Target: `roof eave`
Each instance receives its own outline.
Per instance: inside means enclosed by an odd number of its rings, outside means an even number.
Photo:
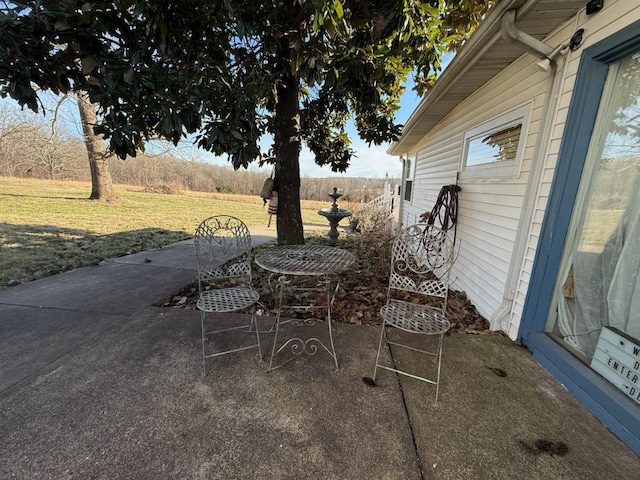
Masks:
[[[429,105],[444,95],[451,86],[453,81],[472,67],[476,62],[501,36],[501,22],[503,14],[509,10],[518,8],[524,4],[524,0],[501,1],[493,8],[449,64],[423,98],[418,106],[411,115],[404,126],[402,135],[399,140],[391,144],[386,153],[393,155],[404,155],[417,143],[415,139],[411,141],[411,133],[420,117],[425,113]]]

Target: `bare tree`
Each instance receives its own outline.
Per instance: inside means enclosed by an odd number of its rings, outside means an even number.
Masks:
[[[86,92],[79,91],[76,95],[83,133],[84,141],[87,151],[91,176],[92,190],[89,198],[93,200],[110,201],[118,198],[114,190],[111,176],[109,168],[109,156],[104,143],[101,137],[95,134],[93,127],[97,121],[96,106],[91,103]]]
[[[13,109],[3,108],[0,114],[0,174],[8,176],[29,176],[53,179],[76,179],[83,174],[78,168],[78,141],[68,136],[64,130],[59,131],[55,127],[55,118],[47,122],[42,116],[30,115],[25,112],[17,112]]]

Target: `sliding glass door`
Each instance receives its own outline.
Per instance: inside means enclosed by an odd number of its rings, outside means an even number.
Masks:
[[[632,345],[640,345],[640,53],[636,52],[610,64],[594,130],[588,152],[553,294],[553,299],[545,331],[587,365],[591,365],[604,327],[625,339]]]

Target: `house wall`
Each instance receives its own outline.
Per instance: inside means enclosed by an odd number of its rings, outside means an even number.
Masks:
[[[547,75],[538,70],[533,57],[523,56],[469,97],[423,138],[411,155],[417,158],[412,201],[403,205],[403,221],[407,224],[414,223],[424,211],[430,211],[442,186],[455,183],[461,167],[463,139],[465,132],[510,110],[526,104],[531,105],[528,129],[524,138],[525,148],[519,176],[507,178],[460,178],[460,185],[457,236],[460,251],[453,272],[454,288],[465,291],[480,313],[489,319],[501,305],[529,174],[547,83]]]
[[[522,105],[530,105],[530,117],[525,139],[525,148],[518,176],[508,178],[471,178],[463,174],[458,182],[462,190],[459,195],[458,234],[460,252],[453,271],[454,288],[465,291],[480,313],[491,319],[502,305],[506,291],[515,286],[513,301],[508,304],[506,323],[491,328],[503,328],[514,340],[517,335],[543,217],[546,207],[569,103],[582,48],[598,41],[638,18],[640,6],[636,0],[608,0],[600,13],[587,17],[583,10],[571,21],[566,23],[544,41],[552,47],[568,42],[576,28],[585,28],[585,40],[578,50],[566,54],[566,62],[560,72],[561,88],[557,99],[551,99],[554,111],[549,140],[536,154],[536,141],[543,128],[541,121],[546,92],[551,88],[549,73],[540,71],[534,64],[539,60],[532,55],[524,54],[481,88],[467,98],[425,136],[408,155],[417,159],[412,200],[402,205],[402,220],[405,225],[417,222],[421,214],[432,209],[441,186],[455,183],[460,169],[464,132]],[[533,162],[544,162],[538,184],[530,186],[528,201],[535,202],[531,217],[521,218]],[[511,258],[518,242],[524,242],[524,257]],[[511,263],[516,269],[514,285],[507,285]]]

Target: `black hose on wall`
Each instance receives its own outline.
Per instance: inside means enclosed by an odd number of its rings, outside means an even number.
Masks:
[[[430,213],[427,224],[437,226],[446,231],[453,229],[454,234],[453,239],[455,244],[457,219],[458,211],[458,193],[462,189],[456,185],[447,185],[442,187],[439,193],[435,204]],[[439,225],[436,225],[436,220],[438,221]]]

